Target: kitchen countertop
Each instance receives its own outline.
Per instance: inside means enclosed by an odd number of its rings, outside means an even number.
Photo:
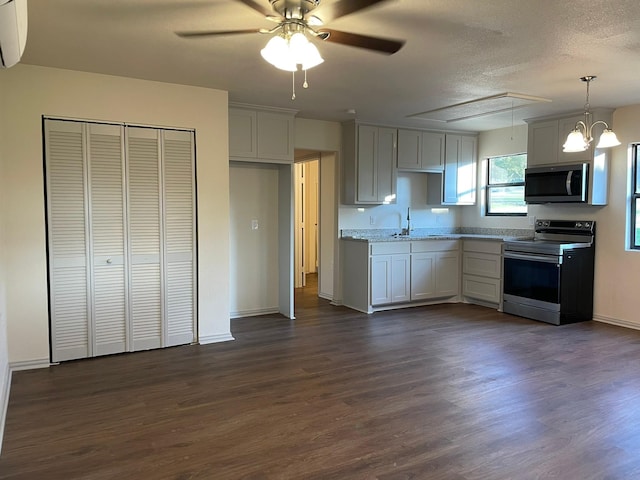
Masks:
[[[368,242],[403,242],[410,241],[433,240],[469,239],[503,241],[519,239],[532,239],[530,235],[517,236],[503,235],[460,233],[461,234],[451,233],[449,234],[408,235],[390,235],[386,236],[374,235],[359,235],[343,236],[341,239]]]

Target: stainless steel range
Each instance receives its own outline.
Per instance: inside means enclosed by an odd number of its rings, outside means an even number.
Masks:
[[[557,325],[591,320],[593,315],[593,295],[595,240],[595,221],[536,220],[534,240],[517,240],[505,242],[503,249],[503,269],[504,273],[503,296],[503,311],[509,313]]]

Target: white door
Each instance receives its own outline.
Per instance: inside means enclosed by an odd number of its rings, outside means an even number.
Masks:
[[[162,347],[163,331],[162,327],[164,314],[161,294],[163,287],[161,283],[162,274],[161,209],[160,174],[160,133],[157,129],[131,127],[127,129],[127,162],[129,227],[130,249],[129,257],[130,265],[129,273],[130,283],[131,351]]]
[[[195,190],[195,152],[193,131],[163,130],[162,134],[164,202],[164,251],[166,272],[164,278],[165,287],[166,335],[164,346],[172,346],[194,342],[196,338],[196,285]]]
[[[52,361],[61,361],[92,356],[93,327],[88,321],[91,304],[89,296],[90,286],[88,235],[89,228],[86,207],[86,178],[84,127],[82,123],[61,121],[47,121],[45,125],[47,202],[50,304]]]
[[[103,355],[127,351],[127,282],[125,276],[125,239],[124,159],[122,127],[117,125],[86,124],[87,132],[88,154],[87,160],[90,231],[90,254],[92,258],[92,320],[94,331],[94,341],[93,355]]]

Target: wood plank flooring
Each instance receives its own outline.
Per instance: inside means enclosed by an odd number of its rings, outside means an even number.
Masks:
[[[640,332],[592,322],[556,327],[469,305],[442,305],[366,315],[331,305],[306,291],[296,292],[297,320],[290,321],[276,315],[233,320],[234,342],[202,346],[189,346],[72,362],[41,370],[14,373],[0,465],[0,479],[176,479],[368,479],[389,480],[430,479],[462,480],[487,479],[640,479]]]

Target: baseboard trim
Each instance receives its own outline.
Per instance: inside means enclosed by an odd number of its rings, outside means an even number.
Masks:
[[[229,341],[233,341],[236,339],[229,333],[223,333],[225,334],[220,334],[204,336],[200,337],[198,342],[200,345],[204,345],[223,342]]]
[[[44,368],[50,368],[51,364],[48,358],[46,359],[37,359],[24,361],[14,362],[10,362],[9,366],[12,371],[18,371],[35,369]]]
[[[279,307],[271,307],[273,308],[261,309],[257,309],[238,311],[230,313],[230,318],[232,319],[246,317],[275,314],[280,313]]]
[[[11,370],[8,365],[2,373],[4,380],[4,386],[1,393],[0,402],[0,452],[2,451],[3,439],[5,425],[8,408],[9,399],[12,374]]]
[[[599,315],[594,315],[592,320],[613,325],[633,329],[640,330],[640,324],[610,317]]]
[[[319,292],[318,293],[318,297],[329,301],[332,302],[333,302],[333,297],[332,295]]]

